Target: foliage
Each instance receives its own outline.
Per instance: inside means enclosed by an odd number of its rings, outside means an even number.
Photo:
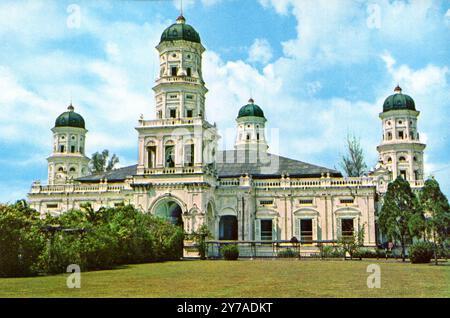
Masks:
[[[202,224],[198,229],[197,231],[193,233],[193,239],[197,247],[198,252],[200,257],[202,260],[206,259],[207,247],[206,240],[212,237],[212,234],[206,224]]]
[[[425,214],[425,229],[427,236],[431,238],[435,244],[436,251],[435,252],[435,262],[437,263],[438,254],[441,254],[445,247],[445,241],[448,240],[450,232],[450,205],[445,195],[441,191],[438,182],[434,179],[427,179],[420,193],[420,203]]]
[[[378,217],[378,223],[383,234],[387,236],[387,238],[394,242],[399,241],[402,248],[402,258],[405,262],[405,254],[406,244],[411,241],[414,237],[418,237],[425,227],[424,218],[416,196],[412,191],[408,182],[400,176],[388,185],[388,190],[384,198],[384,202]]]
[[[321,251],[321,257],[324,258],[335,258],[344,257],[344,253],[341,248],[335,246],[331,246],[327,245],[325,247],[324,245]]]
[[[44,248],[45,244],[45,237],[40,231],[41,221],[37,212],[28,207],[25,201],[19,201],[12,205],[0,205],[0,276],[27,276],[37,274],[37,269],[36,265],[39,259],[39,256]]]
[[[239,256],[239,249],[237,245],[233,244],[225,244],[221,249],[222,254],[225,260],[237,260]]]
[[[280,258],[294,258],[298,257],[298,252],[290,248],[287,248],[287,249],[280,251],[279,251],[277,256]]]
[[[97,152],[93,153],[92,155],[90,163],[89,162],[91,172],[94,173],[99,173],[106,172],[110,171],[114,169],[115,165],[119,163],[119,158],[114,153],[109,159],[109,150],[104,149],[101,153]]]
[[[363,246],[364,242],[364,238],[365,232],[364,233],[364,228],[363,226],[360,230],[355,233],[350,237],[341,237],[338,239],[338,243],[341,248],[345,258],[347,253],[350,255],[350,259],[354,259],[352,258],[355,257],[361,258],[358,254],[358,250]]]
[[[422,242],[417,242],[410,246],[409,249],[409,256],[411,263],[429,263],[434,253],[433,249],[433,245],[429,242],[428,242],[420,241]]]
[[[343,156],[340,164],[345,173],[349,177],[358,177],[363,176],[367,169],[367,166],[365,162],[363,149],[360,144],[360,140],[353,136],[347,135],[347,154]]]
[[[154,216],[142,213],[131,206],[125,206],[114,208],[105,208],[95,211],[89,206],[84,206],[82,210],[71,210],[58,217],[47,215],[44,220],[40,220],[37,212],[22,205],[17,204],[12,206],[0,206],[0,213],[0,276],[17,276],[34,275],[40,273],[58,273],[65,272],[68,265],[73,264],[79,265],[82,270],[108,269],[120,264],[124,264],[171,260],[178,260],[182,255],[184,234],[182,229]]]

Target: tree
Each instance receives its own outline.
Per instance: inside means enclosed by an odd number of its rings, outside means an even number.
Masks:
[[[95,152],[92,156],[90,163],[90,168],[92,173],[100,173],[110,171],[114,168],[117,163],[119,163],[119,159],[114,153],[109,159],[109,151],[105,149],[101,153],[97,152]]]
[[[366,172],[367,166],[365,162],[363,150],[360,144],[360,140],[353,136],[347,135],[347,154],[343,155],[342,160],[340,164],[345,173],[349,177],[358,177],[362,176]]]
[[[399,241],[402,248],[402,260],[405,261],[405,251],[406,243],[415,237],[419,236],[424,227],[424,218],[418,201],[416,196],[412,191],[408,181],[399,176],[396,180],[390,183],[384,198],[384,202],[378,217],[378,223],[383,234],[392,241]]]
[[[433,178],[425,181],[424,187],[422,189],[420,195],[420,202],[425,213],[426,217],[426,233],[432,238],[434,247],[434,253],[435,263],[437,264],[438,253],[437,252],[437,245],[444,251],[444,242],[449,238],[450,222],[450,205],[445,195],[441,191],[438,182]]]

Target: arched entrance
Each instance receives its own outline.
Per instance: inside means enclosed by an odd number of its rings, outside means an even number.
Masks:
[[[230,215],[220,216],[219,227],[219,240],[237,240],[238,238],[238,234],[237,217],[235,216]]]
[[[182,210],[178,203],[172,200],[164,200],[160,202],[159,202],[155,208],[155,215],[159,217],[163,218],[167,220],[172,224],[180,226],[182,226],[183,228]]]

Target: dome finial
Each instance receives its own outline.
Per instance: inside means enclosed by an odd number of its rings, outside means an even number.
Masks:
[[[183,0],[180,0],[180,15],[177,17],[176,22],[179,24],[183,24],[187,21],[186,20],[183,15]]]
[[[248,101],[249,104],[254,104],[254,99],[250,97],[250,99]]]
[[[73,107],[72,102],[71,100],[70,104],[67,109],[69,110],[67,111],[73,112],[74,110],[74,105]]]
[[[399,85],[398,83],[394,90],[395,93],[401,93],[402,91],[402,89]]]

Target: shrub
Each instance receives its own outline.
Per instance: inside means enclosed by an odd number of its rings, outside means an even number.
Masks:
[[[53,274],[65,272],[68,265],[77,264],[83,270],[106,269],[122,264],[172,260],[179,260],[183,252],[183,245],[184,233],[182,228],[148,214],[144,214],[130,206],[124,206],[94,211],[89,205],[80,210],[69,211],[58,217],[46,216],[45,220],[40,220],[38,212],[27,207],[25,202],[21,202],[14,205],[0,205],[0,276],[20,276],[35,275],[39,273],[49,273]]]
[[[426,242],[417,242],[410,246],[409,251],[409,256],[411,263],[429,263],[434,254],[433,247],[432,243]]]
[[[293,249],[289,248],[285,250],[283,250],[278,252],[278,257],[281,258],[295,258],[299,255]]]
[[[344,252],[339,247],[331,246],[327,245],[329,246],[324,246],[321,251],[321,257],[324,258],[337,258],[344,257]]]
[[[358,258],[375,258],[380,257],[376,250],[371,249],[367,248],[359,248],[354,252],[353,257]]]
[[[207,246],[206,241],[207,239],[212,237],[212,235],[208,228],[209,227],[205,224],[204,224],[200,226],[200,228],[193,235],[193,239],[197,246],[198,247],[196,247],[200,257],[202,260],[206,259],[207,250]]]
[[[221,250],[223,256],[225,260],[237,260],[239,256],[239,250],[237,246],[238,245],[232,244],[226,244],[228,245],[224,245]]]
[[[39,257],[46,243],[45,237],[40,231],[41,222],[39,219],[39,214],[34,210],[30,209],[24,201],[19,201],[12,205],[0,205],[0,276],[28,276],[37,274],[38,269],[36,265],[39,261]]]

